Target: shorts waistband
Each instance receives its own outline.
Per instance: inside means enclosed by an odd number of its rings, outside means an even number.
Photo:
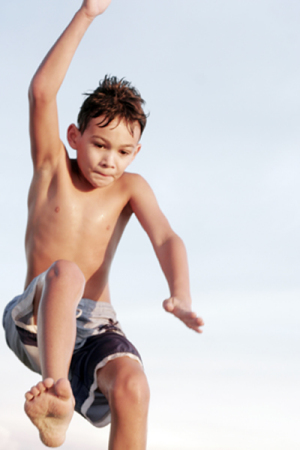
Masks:
[[[116,313],[114,309],[110,303],[100,301],[96,301],[86,298],[82,298],[79,303],[77,307],[76,318],[79,318],[82,314],[86,316],[92,315],[93,318],[100,317],[105,317],[117,320],[116,319]]]
[[[82,298],[77,306],[76,315],[76,326],[77,330],[75,348],[76,349],[80,348],[84,343],[86,339],[90,337],[106,331],[113,328],[114,330],[123,334],[114,309],[110,303],[104,302],[97,302],[86,298]]]

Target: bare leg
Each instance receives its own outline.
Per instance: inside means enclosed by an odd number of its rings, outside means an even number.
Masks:
[[[149,390],[147,380],[142,367],[139,363],[128,357],[121,357],[109,362],[104,368],[98,370],[98,384],[99,388],[108,399],[111,411],[111,430],[109,446],[109,450],[146,450],[147,420],[149,401]]]
[[[38,341],[43,380],[26,393],[25,411],[33,423],[39,430],[42,442],[49,447],[59,447],[64,441],[66,432],[74,411],[74,400],[70,384],[68,380],[68,372],[74,346],[76,333],[76,308],[82,295],[85,281],[82,272],[74,263],[61,260],[53,264],[46,275],[46,279],[38,310]]]

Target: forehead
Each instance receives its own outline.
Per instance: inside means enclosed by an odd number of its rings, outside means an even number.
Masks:
[[[132,122],[128,123],[123,119],[118,117],[114,119],[108,124],[104,126],[106,119],[103,115],[99,117],[93,118],[90,120],[86,130],[87,131],[96,135],[100,137],[105,136],[118,137],[138,143],[141,135],[141,131],[140,126],[138,122]]]

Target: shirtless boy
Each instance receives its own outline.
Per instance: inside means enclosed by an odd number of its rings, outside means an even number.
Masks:
[[[151,241],[170,288],[170,297],[163,302],[164,309],[179,318],[186,326],[201,333],[202,320],[191,309],[186,252],[182,241],[173,231],[158,205],[152,190],[140,175],[124,172],[141,149],[140,138],[146,122],[146,117],[142,109],[143,102],[137,91],[125,82],[119,82],[114,78],[105,78],[100,91],[86,100],[79,115],[78,126],[72,124],[68,129],[68,143],[78,153],[75,160],[70,159],[59,136],[56,97],[80,40],[95,17],[103,13],[111,0],[85,0],[64,32],[47,55],[34,76],[29,89],[31,147],[34,172],[29,194],[29,207],[26,246],[28,269],[24,293],[12,300],[6,308],[3,320],[8,345],[27,366],[42,375],[42,380],[26,393],[25,412],[39,431],[42,442],[49,447],[58,447],[64,442],[66,431],[75,409],[96,426],[103,426],[111,421],[109,450],[140,450],[146,448],[146,430],[149,396],[149,389],[138,352],[126,338],[119,326],[110,302],[108,282],[109,269],[118,243],[131,214],[135,214]]]

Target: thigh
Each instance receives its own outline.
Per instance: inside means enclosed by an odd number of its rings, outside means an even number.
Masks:
[[[110,422],[110,412],[109,403],[107,399],[108,394],[108,390],[105,386],[109,387],[106,380],[115,378],[110,372],[117,370],[118,365],[117,360],[128,360],[135,363],[134,367],[136,366],[142,368],[141,360],[138,351],[119,329],[114,331],[102,329],[101,333],[101,326],[98,334],[90,337],[84,340],[83,345],[74,351],[70,367],[70,379],[73,392],[76,401],[75,410],[97,427],[102,427]],[[98,373],[104,374],[100,378],[104,380],[101,383],[103,390],[98,386]],[[102,370],[108,366],[112,367],[108,370]]]
[[[31,282],[23,293],[12,300],[5,309],[3,319],[3,324],[6,334],[6,340],[9,347],[24,364],[32,370],[41,374],[38,348],[37,347],[37,328],[33,318],[33,304],[38,286],[43,284],[45,275],[43,272]]]

